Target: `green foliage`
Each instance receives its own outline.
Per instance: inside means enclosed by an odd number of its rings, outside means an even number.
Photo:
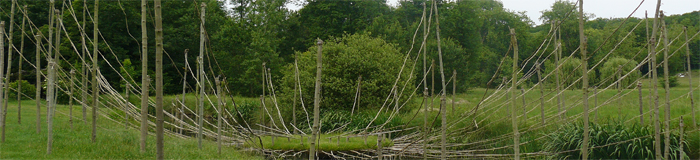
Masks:
[[[581,67],[582,61],[578,58],[569,57],[565,57],[560,60],[559,75],[562,89],[568,87],[573,84],[575,84],[568,89],[578,89],[582,87],[582,83],[580,79],[583,74],[583,68]],[[555,64],[553,59],[545,62],[545,73],[551,73],[550,77],[547,78],[547,82],[550,84],[556,85],[556,72],[554,72],[556,68]],[[588,72],[588,78],[592,80],[596,79],[596,75],[595,72]]]
[[[629,126],[625,126],[624,123],[599,124],[591,123],[589,135],[590,137],[590,147],[601,146],[590,150],[589,158],[594,159],[654,159],[654,136],[648,136],[654,134],[653,128],[649,127],[641,127],[637,125]],[[553,159],[575,159],[580,158],[580,146],[583,140],[583,125],[579,123],[565,125],[556,132],[547,135],[548,139],[545,149],[552,153],[559,153],[552,156]],[[674,159],[679,158],[679,134],[672,131],[671,138],[671,152],[669,158]],[[665,144],[662,140],[661,144],[663,149]],[[564,151],[572,151],[570,152],[560,153]]]
[[[677,78],[678,77],[674,75],[670,75],[669,78],[669,87],[675,87],[679,85],[679,83]],[[663,77],[659,77],[657,80],[657,81],[660,86],[661,87],[665,87],[665,79]]]
[[[240,117],[239,117],[235,115],[234,116],[237,120],[239,122],[245,121],[249,121],[253,119],[254,115],[259,107],[259,105],[247,101],[243,101],[243,102],[236,104],[236,107],[234,111],[238,111],[236,112],[240,113]],[[231,113],[234,114],[238,114],[236,113]]]
[[[379,38],[373,38],[364,34],[355,34],[327,40],[323,46],[323,56],[322,97],[321,108],[341,110],[351,110],[356,94],[358,76],[362,76],[361,88],[362,92],[362,100],[360,101],[359,108],[377,108],[381,106],[392,89],[392,85],[396,82],[397,75],[399,75],[405,57],[400,53],[394,44],[390,44]],[[306,52],[298,54],[299,76],[303,93],[303,97],[307,107],[312,107],[315,83],[316,65],[316,57],[317,47],[311,47]],[[290,64],[283,69],[284,77],[282,78],[283,84],[282,89],[290,101],[292,96],[294,87],[294,65]],[[400,91],[401,88],[411,76],[409,70],[413,63],[411,59],[405,60],[405,67],[401,73],[397,85]],[[405,91],[412,91],[413,85],[408,85]],[[407,99],[407,95],[405,92],[401,99],[403,100]]]
[[[21,84],[21,93],[24,95],[21,95],[21,99],[24,100],[26,100],[33,99],[36,89],[35,85],[31,84],[26,80],[22,80],[20,84]],[[10,100],[16,100],[17,94],[16,87],[17,89],[18,83],[17,81],[13,81],[15,82],[11,82],[8,86],[9,88],[13,88],[15,89],[11,89],[8,96]]]
[[[629,87],[630,88],[635,88],[637,80],[641,75],[641,71],[633,69],[639,64],[636,61],[623,58],[611,58],[603,64],[602,68],[600,69],[601,77],[604,77],[601,80],[603,83],[601,87],[606,87],[618,81],[621,77],[626,75],[627,73],[632,72],[628,76],[621,80],[621,87],[625,88]],[[620,76],[618,78],[618,71]]]

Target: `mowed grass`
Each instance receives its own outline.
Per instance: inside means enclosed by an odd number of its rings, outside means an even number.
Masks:
[[[140,134],[139,129],[133,128],[125,129],[124,125],[99,116],[98,120],[97,139],[95,143],[90,140],[92,132],[90,110],[88,110],[88,122],[82,121],[82,107],[76,104],[73,109],[73,128],[71,129],[68,116],[69,108],[64,105],[58,105],[54,118],[53,141],[53,149],[51,155],[47,154],[47,135],[46,108],[42,106],[41,117],[41,132],[36,133],[36,107],[34,101],[22,101],[22,123],[18,125],[17,108],[17,101],[11,101],[8,106],[6,136],[6,141],[0,145],[0,159],[154,159],[156,155],[155,135],[149,135],[147,143],[147,152],[141,154],[139,146]],[[223,146],[221,154],[217,154],[217,146],[215,142],[204,140],[202,149],[197,149],[197,139],[184,139],[165,135],[164,143],[165,159],[263,159],[244,152],[230,146]]]
[[[321,134],[319,140],[318,138],[317,150],[326,151],[344,151],[357,150],[376,149],[378,143],[376,135],[368,136],[367,135],[365,144],[365,137],[363,136],[358,137],[352,136],[346,140],[347,136],[336,134]],[[260,147],[260,140],[263,144],[263,148],[277,150],[296,150],[294,151],[308,150],[310,145],[310,135],[305,135],[303,139],[300,135],[295,135],[294,138],[280,137],[275,137],[274,145],[271,136],[262,136],[260,139],[254,138],[253,141],[249,141],[247,145],[252,146]],[[393,145],[392,139],[384,138],[382,141],[382,147],[389,147]]]

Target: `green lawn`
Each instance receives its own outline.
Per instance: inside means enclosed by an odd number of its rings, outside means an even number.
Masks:
[[[70,109],[62,104],[57,107],[54,119],[54,133],[53,150],[51,154],[47,156],[47,139],[46,108],[42,108],[41,121],[41,133],[36,133],[36,110],[34,101],[22,101],[22,124],[18,124],[17,118],[17,101],[10,101],[7,116],[6,141],[0,145],[0,159],[155,159],[155,135],[148,136],[147,153],[141,153],[139,147],[139,132],[136,128],[127,129],[121,124],[102,118],[98,118],[97,142],[93,143],[90,139],[91,131],[89,114],[87,124],[82,121],[81,107],[77,105],[73,107],[74,123],[73,129],[70,128],[68,114]],[[224,146],[221,155],[217,154],[217,146],[215,142],[209,141],[204,141],[202,150],[197,149],[197,139],[188,139],[166,136],[164,141],[165,159],[262,159],[251,154],[242,152],[233,147]]]
[[[338,134],[321,134],[320,137],[317,149],[323,151],[345,151],[354,150],[377,149],[377,136],[367,136],[365,145],[365,137],[351,137],[346,140],[346,136]],[[310,145],[309,139],[310,135],[305,135],[302,144],[300,135],[297,135],[293,138],[279,137],[275,137],[274,145],[273,145],[271,136],[265,136],[260,138],[260,140],[254,138],[254,142],[249,142],[249,146],[256,145],[254,146],[259,147],[259,141],[262,141],[264,148],[268,149],[281,150],[294,150],[298,151],[303,150],[308,150]],[[388,147],[393,145],[390,139],[385,139],[381,142],[383,147]],[[340,137],[340,140],[337,138]]]

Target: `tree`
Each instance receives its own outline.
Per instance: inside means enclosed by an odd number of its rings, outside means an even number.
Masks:
[[[622,76],[626,75],[627,73],[631,73],[621,81],[620,85],[624,88],[628,87],[633,88],[637,86],[632,84],[636,84],[637,80],[641,75],[641,71],[633,69],[638,65],[638,62],[629,59],[621,58],[611,58],[605,62],[600,70],[602,81],[605,83],[599,84],[601,88],[606,87],[616,82],[620,77],[617,76],[618,74]],[[621,69],[620,71],[617,69]]]

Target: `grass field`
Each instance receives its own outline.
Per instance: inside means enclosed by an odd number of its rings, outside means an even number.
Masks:
[[[147,153],[141,153],[139,147],[139,131],[133,128],[127,129],[121,124],[102,118],[98,118],[97,142],[91,142],[91,117],[88,113],[88,123],[82,122],[81,107],[77,105],[73,107],[74,125],[71,130],[68,114],[70,109],[62,104],[57,107],[54,119],[54,131],[53,152],[47,156],[47,149],[46,108],[42,108],[42,117],[41,132],[36,134],[36,110],[34,101],[22,101],[22,123],[18,125],[17,116],[17,101],[10,101],[7,116],[6,141],[0,145],[0,159],[155,159],[155,135],[148,136]],[[262,159],[253,155],[239,151],[235,147],[224,146],[221,155],[217,154],[217,147],[215,142],[209,141],[204,141],[202,150],[197,149],[197,139],[188,139],[166,136],[164,142],[165,159]]]

